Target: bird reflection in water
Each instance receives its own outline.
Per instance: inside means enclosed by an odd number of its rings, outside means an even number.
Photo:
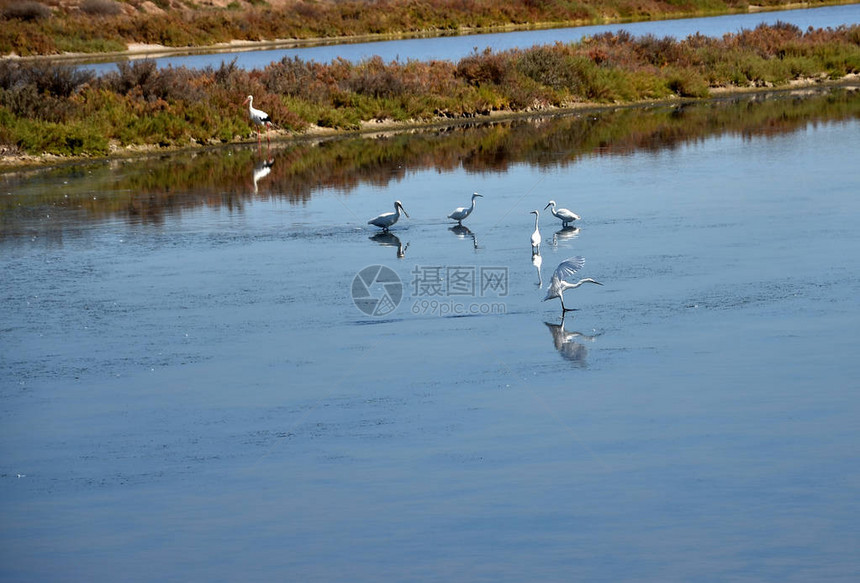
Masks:
[[[577,227],[567,226],[561,229],[553,234],[552,239],[552,246],[557,248],[559,242],[571,239],[577,238],[581,230]]]
[[[478,249],[477,236],[467,227],[459,224],[448,228],[453,233],[459,238],[464,239],[468,237],[472,239],[474,249]]]
[[[581,342],[576,341],[593,342],[600,334],[587,335],[579,332],[570,332],[565,329],[565,321],[563,317],[560,324],[554,324],[547,322],[544,323],[549,329],[552,336],[555,349],[559,352],[564,359],[569,361],[579,367],[585,367],[587,363],[588,348]]]
[[[384,231],[369,237],[369,239],[383,246],[397,247],[397,258],[405,258],[405,253],[409,245],[408,241],[404,246],[399,238],[399,237],[388,231]]]
[[[274,158],[270,157],[255,165],[252,176],[254,189],[254,193],[258,194],[258,182],[267,176],[268,176],[271,171],[274,164]]]
[[[542,285],[542,275],[541,270],[542,262],[542,258],[540,254],[532,254],[532,263],[536,269],[538,278],[537,286],[539,289]]]

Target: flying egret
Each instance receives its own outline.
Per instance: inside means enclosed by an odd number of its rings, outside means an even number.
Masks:
[[[541,237],[538,227],[539,215],[539,211],[534,210],[529,213],[535,215],[535,229],[531,236],[531,240],[532,252],[533,255],[540,253],[540,249]]]
[[[264,126],[266,129],[267,145],[269,145],[269,139],[268,130],[272,124],[270,116],[265,112],[257,109],[253,107],[253,95],[248,95],[242,105],[248,104],[249,110],[249,115],[251,120],[258,128],[257,130],[258,144],[260,144],[260,135],[259,126]]]
[[[560,299],[563,313],[573,310],[565,307],[563,295],[564,291],[571,289],[577,288],[586,283],[591,283],[599,285],[603,284],[590,278],[582,279],[575,283],[569,283],[566,279],[572,276],[583,267],[585,260],[582,256],[576,256],[568,259],[559,264],[553,275],[544,301],[556,298]]]
[[[466,219],[470,215],[474,209],[476,205],[476,198],[484,196],[477,193],[473,193],[471,200],[471,206],[467,207],[460,207],[456,209],[447,217],[451,219],[456,220],[458,224],[462,224],[462,221]]]
[[[556,209],[556,202],[551,199],[544,209],[551,208],[551,213],[563,222],[563,227],[567,227],[569,223],[580,219],[580,216],[567,209],[563,208]]]
[[[395,212],[384,213],[368,221],[368,224],[382,228],[384,232],[386,231],[399,220],[401,212],[408,218],[410,217],[402,206],[401,202],[399,200],[394,202]]]

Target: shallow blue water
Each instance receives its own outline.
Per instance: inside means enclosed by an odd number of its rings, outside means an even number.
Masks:
[[[852,169],[860,143],[860,124],[855,120],[805,125],[800,131],[768,137],[717,135],[666,149],[588,156],[571,163],[515,164],[500,172],[412,168],[402,175],[390,160],[392,179],[317,190],[303,203],[290,203],[260,180],[260,195],[235,206],[216,204],[166,210],[160,222],[146,223],[34,205],[16,233],[0,239],[2,357],[0,420],[0,580],[150,580],[157,564],[159,581],[226,580],[604,581],[853,580],[858,570],[858,328],[860,182]],[[528,247],[533,216],[550,198],[582,215],[578,233],[570,237],[546,211],[541,214],[543,284],[558,261],[575,254],[588,258],[581,274],[605,283],[568,292],[568,302],[579,309],[561,321],[558,301],[545,303]],[[361,268],[379,263],[398,273],[405,291],[398,309],[380,318],[361,313],[351,299],[352,281]],[[505,288],[431,297],[414,292],[417,277],[432,268],[505,268]],[[366,221],[397,199],[410,213],[391,231],[407,249],[380,243]],[[443,217],[475,191],[486,195],[466,223],[474,236],[454,233]],[[86,187],[87,172],[55,182],[35,176],[19,192]],[[501,305],[500,312],[457,317],[440,312],[470,305]],[[62,221],[61,235],[46,238],[43,221]],[[229,188],[211,184],[209,198],[222,201]],[[439,302],[426,312],[421,301]]]

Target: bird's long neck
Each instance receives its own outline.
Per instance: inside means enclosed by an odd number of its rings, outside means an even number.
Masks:
[[[538,216],[536,213],[535,218],[535,229],[537,232],[538,228],[539,214]]]
[[[478,197],[472,197],[471,201],[470,212],[475,209],[476,203],[476,198]]]
[[[248,100],[249,110],[249,111],[253,111],[253,97],[249,96]]]
[[[562,289],[563,290],[578,288],[585,283],[599,284],[598,282],[590,278],[582,279],[575,283],[569,283],[565,281],[560,281]]]
[[[400,217],[401,213],[401,209],[399,205],[395,205],[395,213],[398,218]]]

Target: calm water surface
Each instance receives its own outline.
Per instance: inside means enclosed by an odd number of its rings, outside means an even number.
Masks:
[[[448,581],[853,581],[860,569],[858,417],[860,259],[857,98],[822,119],[799,108],[756,118],[765,106],[750,100],[733,106],[612,113],[412,136],[310,143],[259,153],[253,148],[73,168],[3,179],[0,248],[0,513],[0,580],[151,580],[154,564],[162,581],[383,580]],[[588,258],[580,274],[605,283],[567,292],[568,303],[578,308],[562,321],[558,301],[544,302],[529,248],[532,215],[552,199],[583,216],[577,232],[564,232],[547,211],[541,214],[543,285],[558,262],[575,254]],[[401,278],[404,296],[394,312],[369,317],[351,299],[355,274],[369,265],[387,266]],[[505,286],[466,293],[451,279],[438,297],[415,288],[432,268],[464,272],[504,268]],[[408,210],[386,240],[365,223],[397,200]],[[444,217],[476,191],[483,194],[465,232],[455,232]],[[680,118],[709,129],[680,138],[671,124]],[[352,171],[323,160],[347,157],[361,160]],[[628,115],[629,132],[611,131],[613,120]],[[453,315],[457,306],[478,306],[476,315]],[[743,129],[730,124],[740,110],[750,119]]]
[[[192,68],[216,67],[235,58],[237,66],[248,69],[261,69],[284,58],[296,57],[306,61],[329,62],[340,57],[356,63],[377,55],[386,60],[458,60],[477,50],[491,49],[497,51],[548,44],[578,42],[584,37],[609,32],[625,30],[636,36],[652,35],[660,38],[668,36],[679,39],[698,33],[708,36],[720,36],[746,29],[752,29],[762,23],[773,24],[779,21],[794,24],[804,30],[809,27],[821,28],[860,23],[860,3],[818,8],[670,20],[498,33],[328,45],[309,47],[164,57],[154,59],[158,66],[184,66]],[[99,73],[115,70],[115,63],[99,63],[87,67]]]

